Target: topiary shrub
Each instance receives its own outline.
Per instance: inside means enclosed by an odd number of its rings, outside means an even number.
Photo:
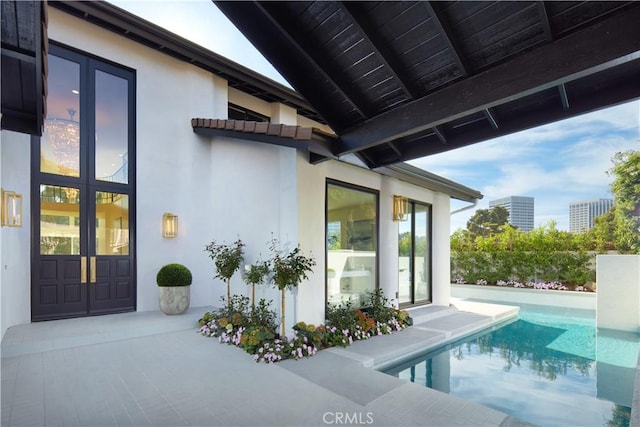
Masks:
[[[161,269],[160,269],[156,277],[157,285],[163,287],[186,286],[192,285],[192,275],[189,269],[183,265],[175,263],[164,265]]]

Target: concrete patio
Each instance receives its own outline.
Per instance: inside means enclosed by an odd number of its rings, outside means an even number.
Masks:
[[[183,316],[166,316],[159,312],[144,312],[54,321],[11,327],[2,341],[2,426],[316,426],[338,424],[361,424],[381,426],[501,426],[526,424],[503,413],[389,376],[373,369],[386,366],[517,316],[516,308],[458,301],[458,308],[430,306],[412,311],[416,325],[398,333],[358,342],[349,347],[323,350],[312,358],[269,365],[255,363],[250,355],[235,347],[221,344],[197,333],[197,320],[209,307],[192,308]]]

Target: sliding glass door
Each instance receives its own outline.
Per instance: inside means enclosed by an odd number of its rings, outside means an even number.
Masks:
[[[407,220],[399,222],[399,282],[398,293],[399,303],[403,306],[416,305],[429,303],[432,299],[431,268],[431,206],[415,202],[410,202]]]

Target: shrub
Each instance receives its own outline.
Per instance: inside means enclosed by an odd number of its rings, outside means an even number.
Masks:
[[[369,308],[367,309],[368,315],[377,321],[377,322],[386,323],[390,321],[394,317],[395,313],[394,309],[390,306],[390,302],[388,298],[384,296],[384,294],[381,288],[377,288],[371,292],[367,292],[369,299]]]
[[[259,347],[263,346],[265,342],[273,340],[275,337],[273,330],[268,327],[261,325],[254,326],[250,326],[243,330],[240,340],[240,346],[247,352],[251,354],[255,354]]]
[[[272,301],[271,299],[268,303],[265,299],[260,299],[257,305],[252,306],[249,313],[250,324],[254,326],[263,326],[267,328],[272,331],[275,331],[278,325],[277,316],[276,312],[270,309]]]
[[[169,264],[162,267],[157,274],[156,279],[157,285],[162,287],[185,286],[191,285],[192,281],[192,275],[189,269],[183,265],[175,263]]]

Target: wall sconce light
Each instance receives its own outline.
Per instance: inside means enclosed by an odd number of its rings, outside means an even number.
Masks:
[[[402,196],[394,195],[393,198],[393,221],[406,221],[409,210],[408,198]]]
[[[22,227],[23,195],[10,191],[1,190],[1,195],[2,199],[0,217],[1,215],[1,225],[11,227]]]
[[[178,216],[171,213],[164,213],[162,221],[162,234],[164,238],[173,238],[177,237],[178,233]]]

